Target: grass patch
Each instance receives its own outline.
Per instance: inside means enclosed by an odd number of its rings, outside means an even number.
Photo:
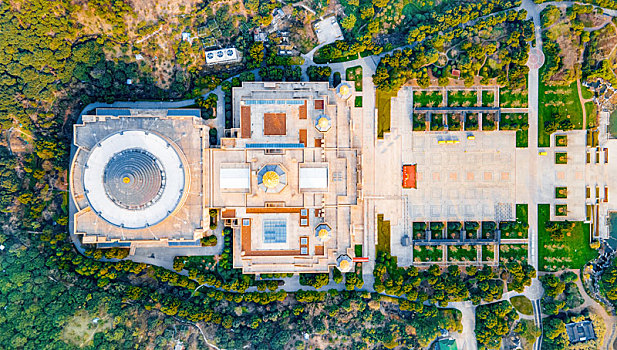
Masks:
[[[555,198],[563,199],[567,198],[567,187],[556,187],[555,190]]]
[[[528,238],[528,204],[516,204],[516,222],[504,222],[500,223],[500,226],[502,238],[509,239],[524,239]]]
[[[448,130],[453,131],[460,131],[462,126],[461,123],[462,115],[460,114],[449,113],[447,116]]]
[[[500,107],[505,108],[524,108],[528,106],[528,95],[526,90],[520,90],[500,89]]]
[[[440,105],[443,101],[443,97],[441,91],[414,91],[413,100],[415,107],[435,107]]]
[[[377,132],[378,138],[383,138],[384,133],[390,131],[391,113],[391,98],[397,95],[398,91],[391,91],[387,92],[385,91],[377,90],[376,93],[377,104],[378,114],[378,119]]]
[[[487,262],[493,262],[495,259],[495,246],[493,245],[482,245],[482,261]]]
[[[437,262],[442,261],[443,257],[443,246],[414,246],[414,262]]]
[[[448,106],[453,107],[465,107],[476,106],[477,102],[477,95],[476,91],[468,90],[459,90],[455,91],[447,91],[448,97]]]
[[[444,115],[442,114],[431,114],[430,126],[430,130],[433,131],[441,131],[445,130],[444,119]]]
[[[80,310],[67,321],[61,334],[61,339],[68,343],[81,348],[91,344],[96,333],[105,332],[112,328],[112,321],[106,312],[101,312],[101,314],[90,314],[84,310]],[[96,323],[92,322],[95,318],[99,318]]]
[[[495,103],[495,95],[493,91],[482,90],[482,106],[487,107],[493,107]]]
[[[477,131],[479,127],[479,114],[477,113],[467,113],[465,119],[465,124],[464,126],[466,131]]]
[[[565,204],[558,204],[556,205],[555,206],[555,215],[558,216],[567,216],[567,205]]]
[[[591,129],[597,126],[596,124],[597,114],[597,105],[593,102],[586,102],[584,106],[586,114],[587,119],[587,123],[586,127],[587,129]]]
[[[353,67],[347,68],[346,73],[346,80],[350,81],[354,81],[354,87],[356,91],[362,91],[362,81],[363,75],[361,66],[357,66]]]
[[[355,245],[354,249],[356,258],[357,257],[362,257],[363,255],[363,246],[361,245]]]
[[[524,148],[528,147],[528,130],[529,126],[528,121],[528,114],[524,113],[505,113],[501,115],[500,126],[499,124],[500,130],[516,130],[516,147],[520,148]]]
[[[496,117],[495,113],[482,113],[482,130],[485,131],[492,131],[496,129]]]
[[[455,261],[464,262],[477,261],[477,246],[466,245],[458,246],[450,245],[452,246],[448,246],[448,261]]]
[[[559,119],[569,119],[575,129],[583,129],[583,112],[578,95],[577,84],[574,82],[567,86],[549,86],[544,84],[540,78],[539,89],[538,142],[539,147],[550,147],[550,135],[545,129],[545,123],[552,121],[556,121]],[[544,68],[541,68],[541,75],[542,73]]]
[[[587,262],[593,259],[598,255],[597,251],[590,247],[590,225],[582,222],[574,222],[574,228],[560,241],[554,240],[546,229],[546,224],[550,219],[550,204],[538,204],[538,223],[539,269],[543,271],[556,271],[564,269],[579,269]]]
[[[355,96],[354,106],[359,108],[363,106],[363,101],[362,96]]]
[[[413,131],[425,131],[426,127],[425,114],[414,113],[413,116]]]
[[[517,261],[523,263],[527,263],[528,255],[528,248],[526,244],[502,244],[499,246],[500,262],[506,263],[505,262]]]
[[[526,315],[533,315],[533,306],[531,302],[527,297],[523,296],[515,296],[509,299],[515,309],[520,313]]]
[[[556,135],[555,138],[556,147],[567,147],[567,135]]]
[[[377,214],[377,220],[378,242],[376,248],[377,254],[382,253],[380,252],[385,252],[389,255],[391,251],[390,248],[390,221],[384,221],[384,214]]]
[[[556,152],[555,155],[555,164],[567,164],[567,152]]]
[[[608,130],[611,135],[613,138],[617,138],[617,110],[616,110],[612,112],[609,118],[609,123]]]

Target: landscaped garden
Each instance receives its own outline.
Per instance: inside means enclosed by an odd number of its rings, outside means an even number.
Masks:
[[[357,96],[355,96],[354,105],[355,107],[359,107],[358,108],[363,106],[363,99],[361,95]]]
[[[441,91],[414,91],[413,96],[414,107],[436,107],[440,105],[443,101],[443,97]]]
[[[563,199],[567,198],[567,187],[556,187],[555,190],[555,198],[562,199]]]
[[[562,130],[583,129],[583,112],[578,93],[576,81],[567,86],[550,86],[545,84],[541,78],[539,88],[539,100],[538,131],[538,143],[539,147],[550,147],[550,134],[557,130]],[[542,74],[544,66],[541,71]]]
[[[495,258],[495,245],[482,245],[482,261],[487,262],[494,262]]]
[[[555,155],[555,164],[567,164],[567,152],[556,152]]]
[[[413,131],[426,131],[426,122],[425,117],[426,119],[426,114],[422,113],[414,113],[413,116]]]
[[[521,263],[526,263],[528,258],[528,246],[525,244],[501,244],[499,247],[499,254],[500,262],[506,262],[517,261]]]
[[[510,299],[510,300],[514,308],[520,313],[526,315],[533,315],[533,306],[531,302],[527,297],[523,296],[515,296]]]
[[[362,71],[362,67],[360,66],[357,66],[353,67],[347,68],[346,73],[346,80],[349,81],[354,81],[354,87],[356,91],[361,92],[362,90],[362,80],[363,76]]]
[[[524,239],[528,238],[528,204],[516,204],[516,221],[511,221],[501,222],[500,225],[501,235],[502,239]]]
[[[445,226],[443,222],[431,222],[429,228],[430,226],[431,235],[431,239],[443,239],[443,231]]]
[[[444,119],[444,115],[442,114],[431,114],[430,129],[432,131],[441,131],[445,130]]]
[[[467,245],[461,245],[457,246],[453,245],[448,245],[448,261],[455,261],[464,262],[477,261],[477,246]]]
[[[500,89],[500,107],[505,108],[524,108],[528,106],[528,98],[526,90],[520,90]]]
[[[416,245],[414,248],[414,252],[413,254],[415,262],[439,262],[443,260],[443,246],[420,246]]]
[[[462,126],[461,121],[462,115],[458,113],[449,113],[448,115],[447,113],[448,126],[448,130],[453,131],[460,131]]]
[[[482,106],[487,107],[494,107],[495,103],[495,95],[493,91],[486,90],[482,90]]]
[[[567,147],[567,135],[556,135],[555,138],[556,147]]]
[[[465,124],[464,126],[466,131],[477,131],[479,127],[479,114],[477,113],[466,113],[465,120]]]
[[[471,107],[476,106],[477,102],[477,95],[476,91],[470,90],[456,90],[454,91],[448,91],[448,99],[447,99],[449,107]]]
[[[494,113],[482,113],[482,130],[485,131],[492,131],[496,129],[496,114]]]
[[[539,269],[545,271],[556,271],[566,269],[579,269],[588,261],[595,258],[599,253],[590,247],[590,225],[582,222],[550,222],[550,204],[540,204],[538,207],[538,221]]]
[[[478,237],[478,232],[480,225],[479,223],[474,221],[469,221],[471,222],[465,222],[464,226],[466,233],[466,239],[477,239]]]
[[[453,239],[457,240],[461,238],[460,236],[460,232],[462,228],[462,224],[459,222],[448,222],[447,225],[447,239]]]
[[[377,130],[378,138],[383,138],[383,134],[390,131],[391,117],[391,98],[397,96],[398,91],[388,91],[376,90],[376,100],[378,112],[378,121]]]
[[[502,113],[499,127],[501,131],[502,130],[516,130],[516,147],[523,147],[523,148],[528,146],[528,130],[529,126],[528,121],[528,117],[527,113]]]
[[[416,240],[423,240],[427,238],[426,235],[426,223],[422,222],[414,222],[412,226],[413,234],[413,239]]]
[[[568,211],[567,209],[567,205],[565,204],[558,204],[556,205],[555,206],[555,215],[558,216],[567,216]]]
[[[482,236],[480,237],[483,239],[494,239],[495,237],[495,230],[497,229],[497,225],[495,222],[491,221],[485,221],[481,223]]]
[[[382,252],[386,252],[386,253],[390,254],[390,221],[384,221],[384,214],[377,214],[377,225],[378,241],[376,246],[376,250],[378,254]]]

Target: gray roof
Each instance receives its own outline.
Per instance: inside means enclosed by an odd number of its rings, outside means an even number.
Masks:
[[[594,334],[593,324],[589,321],[583,321],[579,322],[566,324],[566,330],[569,339],[571,343],[575,343],[584,342],[591,340],[596,339],[595,332]]]

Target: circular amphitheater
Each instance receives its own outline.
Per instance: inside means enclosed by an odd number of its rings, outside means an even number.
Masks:
[[[117,132],[105,138],[92,149],[86,162],[83,179],[86,196],[91,207],[101,218],[114,225],[130,229],[138,229],[156,225],[172,214],[182,201],[187,183],[184,161],[180,151],[172,142],[154,133],[141,130]]]

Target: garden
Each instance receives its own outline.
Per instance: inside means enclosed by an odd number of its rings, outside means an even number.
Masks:
[[[497,224],[495,222],[491,221],[483,221],[481,224],[481,230],[482,234],[481,238],[484,239],[495,239],[496,237],[495,232],[497,228]]]
[[[465,117],[465,121],[464,128],[465,126],[465,131],[477,131],[479,127],[479,114],[477,113],[466,113]]]
[[[362,81],[363,75],[361,66],[357,66],[353,67],[347,68],[346,73],[346,80],[349,81],[353,81],[354,83],[354,87],[357,92],[361,92],[362,90]]]
[[[482,106],[485,107],[494,107],[495,105],[495,94],[493,91],[487,90],[483,90],[482,93]]]
[[[441,262],[443,259],[443,246],[421,246],[415,245],[413,254],[415,262]]]
[[[482,261],[485,262],[494,262],[495,260],[495,245],[483,245],[481,246],[482,254]]]
[[[413,113],[413,131],[426,131],[427,126],[426,125],[426,114],[422,113]]]
[[[545,271],[556,271],[566,269],[579,269],[587,262],[595,258],[599,253],[590,247],[590,225],[582,222],[550,222],[550,204],[540,204],[538,207],[538,221],[539,269]]]
[[[562,199],[563,199],[567,198],[567,187],[556,187],[555,190],[555,198]]]
[[[441,91],[414,91],[413,94],[414,107],[436,107],[440,105],[443,101],[443,96]]]
[[[501,222],[500,225],[501,235],[502,239],[524,239],[528,238],[528,204],[516,204],[516,221],[509,221]]]
[[[567,147],[567,135],[556,135],[555,138],[555,146],[558,147]]]
[[[555,164],[567,164],[567,158],[568,160],[567,153],[568,152],[556,152],[555,155]]]
[[[431,222],[429,228],[430,226],[431,235],[431,239],[437,240],[440,239],[444,239],[444,228],[445,226],[443,222]]]
[[[516,130],[516,147],[523,148],[528,147],[528,130],[529,126],[528,121],[528,117],[527,113],[501,113],[501,119],[499,125],[500,130]]]
[[[427,239],[426,234],[426,223],[422,222],[415,222],[412,224],[413,234],[413,239],[416,240],[423,240]]]
[[[477,95],[476,91],[470,90],[462,90],[450,91],[450,90],[446,93],[448,94],[447,98],[448,106],[451,107],[472,107],[477,105]]]
[[[565,204],[556,204],[555,207],[555,215],[558,216],[567,216],[568,211],[567,209],[567,205]]]
[[[500,98],[499,100],[501,108],[526,108],[528,105],[528,95],[526,90],[518,89],[514,90],[508,89],[500,89]]]
[[[523,263],[527,263],[528,255],[528,246],[525,244],[501,244],[499,247],[499,256],[500,262],[506,263],[507,262],[514,262],[514,261]]]
[[[390,221],[384,221],[384,214],[377,214],[377,227],[378,235],[377,240],[376,250],[378,254],[383,252],[390,254]]]
[[[384,91],[377,89],[376,92],[376,100],[378,112],[378,121],[377,130],[378,138],[382,139],[385,133],[390,131],[391,117],[391,97],[397,97],[398,91]]]
[[[433,131],[441,131],[445,130],[444,118],[444,114],[431,114],[430,126],[430,130]]]
[[[355,107],[359,108],[363,106],[363,98],[360,94],[359,96],[355,96],[354,105]]]
[[[485,131],[492,131],[496,129],[496,114],[494,113],[482,113],[482,130]]]
[[[539,101],[538,128],[538,147],[550,147],[550,134],[558,130],[583,129],[583,111],[578,94],[577,83],[574,82],[566,86],[550,86],[541,81],[539,89]]]
[[[448,261],[469,262],[477,261],[477,246],[469,245],[448,245]]]
[[[468,221],[470,222],[465,222],[465,225],[464,225],[466,233],[466,239],[477,239],[478,237],[478,232],[480,225],[478,222],[472,221]]]
[[[461,120],[462,116],[460,113],[449,113],[448,115],[447,113],[448,126],[448,130],[451,131],[460,131],[462,126],[461,124]]]

